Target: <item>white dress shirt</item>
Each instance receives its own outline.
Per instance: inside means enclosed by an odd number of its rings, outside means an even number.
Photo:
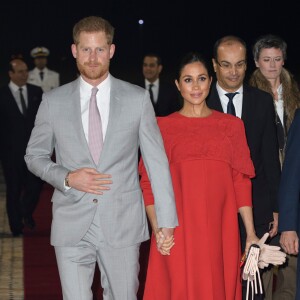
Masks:
[[[282,85],[281,83],[277,90],[278,98],[278,100],[274,100],[276,110],[277,114],[279,117],[282,125],[284,125],[284,102],[282,92]]]
[[[235,108],[236,116],[240,118],[241,118],[242,114],[243,95],[243,86],[241,86],[238,90],[234,91],[239,93],[235,95],[233,99],[233,103]],[[229,93],[228,92],[221,88],[217,81],[216,87],[221,101],[222,109],[223,107],[223,112],[227,113],[227,107],[229,100],[229,99],[225,94]]]
[[[110,92],[111,84],[110,73],[107,78],[97,86],[98,90],[96,95],[97,101],[97,105],[101,118],[102,127],[103,141],[104,142],[107,129],[108,122],[109,116],[110,96]],[[89,103],[91,96],[93,86],[89,84],[80,77],[80,95],[81,115],[84,132],[87,141],[88,143],[88,134],[89,112]],[[64,181],[65,190],[69,190],[71,188],[66,186]]]
[[[9,83],[9,87],[14,97],[18,107],[21,113],[23,113],[21,102],[20,95],[19,87],[20,89],[20,87],[16,85],[16,84],[11,81]],[[21,87],[23,90],[22,92],[25,100],[26,106],[27,108],[28,106],[27,90],[27,86],[25,85]]]
[[[153,98],[154,103],[157,103],[158,98],[159,86],[159,77],[157,80],[152,83],[153,84],[152,89],[154,100]],[[145,81],[145,86],[148,91],[149,89],[149,85],[150,87],[151,82],[149,82],[146,78]]]
[[[97,100],[97,104],[101,118],[102,125],[103,141],[105,140],[105,136],[106,134],[109,116],[110,97],[111,81],[110,74],[106,79],[97,86],[98,90],[96,96]],[[80,92],[81,114],[83,127],[86,139],[88,142],[88,129],[89,107],[89,103],[93,86],[89,84],[80,77]]]

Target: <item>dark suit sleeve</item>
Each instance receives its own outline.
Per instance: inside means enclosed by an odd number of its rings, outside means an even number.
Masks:
[[[283,166],[282,174],[279,189],[278,199],[279,207],[279,231],[298,231],[299,207],[300,183],[300,110],[298,109],[295,115],[294,120],[290,128],[287,141],[287,145],[285,158]]]
[[[262,139],[262,150],[263,164],[269,189],[269,193],[272,203],[273,208],[273,212],[278,212],[278,203],[277,199],[278,193],[278,189],[280,178],[280,170],[279,151],[277,135],[275,120],[275,110],[273,100],[271,96],[267,95],[269,101],[266,101],[266,110],[264,115],[265,117],[265,124],[264,131]]]

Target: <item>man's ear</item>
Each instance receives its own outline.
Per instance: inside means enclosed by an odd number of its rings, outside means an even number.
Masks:
[[[78,57],[77,56],[77,48],[75,44],[72,44],[71,47],[71,51],[74,58]]]
[[[111,44],[110,47],[110,51],[109,49],[110,53],[110,60],[112,58],[115,52],[115,44]]]
[[[163,68],[163,66],[161,65],[159,65],[158,70],[160,74]]]
[[[213,58],[212,61],[214,72],[216,72],[217,64],[216,60]]]

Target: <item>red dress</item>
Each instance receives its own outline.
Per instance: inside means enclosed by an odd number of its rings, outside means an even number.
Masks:
[[[144,300],[241,300],[240,263],[241,255],[238,224],[238,208],[244,206],[252,206],[250,178],[254,176],[254,170],[246,140],[243,122],[238,118],[212,110],[212,115],[205,118],[190,118],[174,113],[166,117],[158,118],[158,122],[162,135],[169,162],[175,196],[179,225],[175,230],[175,245],[171,250],[171,256],[162,256],[156,249],[155,238],[152,234],[152,239],[144,295]],[[140,165],[141,183],[146,206],[154,203],[151,187],[143,164]]]

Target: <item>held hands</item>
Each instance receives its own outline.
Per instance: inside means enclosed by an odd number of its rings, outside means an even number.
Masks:
[[[173,228],[161,228],[163,229],[158,229],[155,233],[156,240],[157,246],[158,251],[163,255],[170,255],[170,251],[173,246],[175,245],[174,238],[173,234],[174,230]]]
[[[81,191],[94,194],[101,195],[102,195],[104,191],[106,191],[110,189],[108,185],[112,184],[111,176],[112,175],[99,173],[96,169],[90,168],[83,168],[76,170],[69,173],[69,186],[78,190]]]

